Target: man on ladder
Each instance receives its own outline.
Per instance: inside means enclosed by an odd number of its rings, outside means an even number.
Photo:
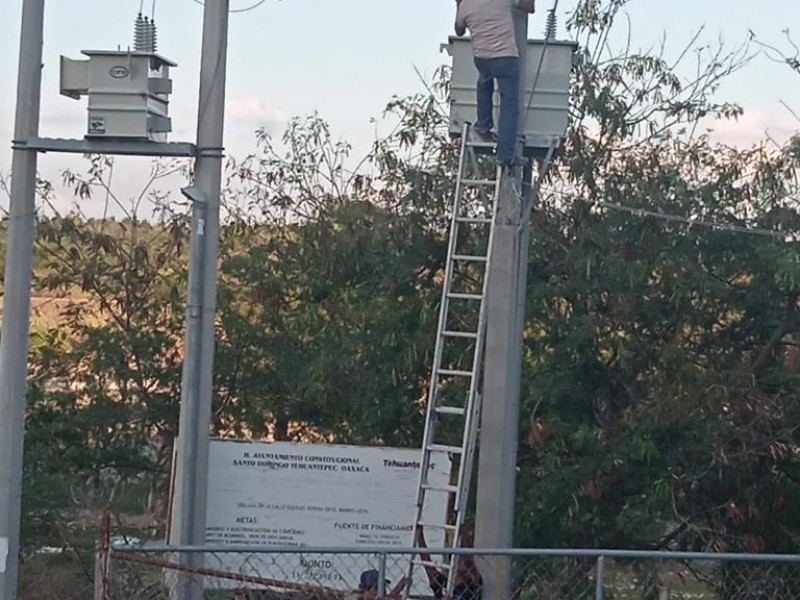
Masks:
[[[444,532],[442,550],[461,548],[465,541],[462,531],[466,514],[481,412],[481,393],[486,335],[488,286],[500,194],[504,180],[514,178],[501,176],[503,171],[517,166],[515,159],[519,145],[519,53],[516,45],[513,10],[534,11],[533,0],[457,0],[456,32],[463,36],[468,28],[472,35],[475,63],[480,74],[478,85],[478,137],[487,138],[493,127],[492,119],[494,80],[498,80],[501,97],[497,151],[497,167],[491,175],[476,158],[476,147],[493,145],[472,138],[470,123],[463,124],[440,308],[431,371],[412,539],[423,552],[409,557],[408,580],[404,599],[420,598],[412,593],[415,571],[422,567],[437,598],[479,600],[482,595],[482,578],[473,562],[459,553],[439,552],[435,561],[424,549],[424,528]],[[448,495],[448,509],[444,519],[424,518],[428,493]],[[431,477],[431,465],[446,458],[450,465],[450,481],[446,483]]]
[[[515,166],[515,148],[518,135],[519,119],[519,87],[520,83],[519,54],[515,37],[512,10],[516,9],[531,13],[535,11],[535,0],[456,0],[457,10],[455,29],[457,36],[463,36],[469,28],[472,42],[475,65],[479,73],[477,85],[477,120],[473,129],[481,138],[490,138],[493,127],[493,104],[494,80],[497,80],[500,96],[500,108],[497,141],[497,163],[504,168]]]
[[[451,594],[447,595],[448,580],[449,575],[430,565],[434,564],[429,554],[421,551],[420,556],[424,562],[425,571],[435,600],[482,600],[482,578],[472,555],[462,555],[457,557],[457,566],[455,572],[455,579]],[[462,534],[462,546],[472,546],[472,536],[470,531]],[[423,549],[427,546],[422,529],[419,528],[417,544],[419,548]]]

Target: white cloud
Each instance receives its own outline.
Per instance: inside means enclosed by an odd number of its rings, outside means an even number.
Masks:
[[[752,108],[754,109],[745,109],[745,113],[736,120],[728,120],[708,121],[703,124],[711,130],[710,136],[712,140],[737,147],[748,147],[769,138],[782,145],[792,136],[800,132],[800,122],[787,111],[776,112]]]
[[[262,97],[256,96],[240,96],[229,98],[226,102],[226,118],[230,121],[248,125],[262,126],[269,128],[281,125],[288,120],[288,115],[281,109]]]

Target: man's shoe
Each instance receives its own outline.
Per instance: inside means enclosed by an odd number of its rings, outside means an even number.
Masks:
[[[496,143],[496,136],[491,129],[487,129],[475,127],[473,127],[472,130],[479,141],[490,143]]]
[[[499,166],[500,166],[505,170],[512,170],[517,167],[524,167],[528,162],[524,159],[519,157],[515,157],[510,160],[506,161],[498,161]]]

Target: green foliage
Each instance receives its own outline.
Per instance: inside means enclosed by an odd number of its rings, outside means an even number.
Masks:
[[[550,181],[556,193],[545,198],[537,218],[530,274],[530,331],[526,341],[526,445],[520,459],[519,534],[521,544],[656,547],[672,544],[695,549],[794,551],[797,520],[786,501],[797,494],[795,417],[798,377],[784,365],[784,350],[793,347],[797,326],[796,247],[797,215],[790,198],[796,191],[797,158],[790,149],[768,152],[763,146],[741,151],[713,144],[705,134],[696,134],[698,120],[709,115],[732,119],[740,110],[712,99],[716,81],[735,68],[745,54],[716,52],[700,65],[702,85],[683,85],[663,58],[651,56],[602,57],[602,45],[587,41],[605,32],[594,23],[611,23],[621,3],[586,3],[576,12],[572,25],[598,53],[587,55],[573,82],[577,115],[560,168]],[[772,230],[774,235],[746,235],[736,227]],[[641,215],[635,209],[670,215],[670,220]],[[622,205],[633,210],[604,210]]]

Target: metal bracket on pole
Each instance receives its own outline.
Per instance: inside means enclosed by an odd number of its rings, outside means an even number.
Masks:
[[[224,147],[213,147],[209,146],[207,147],[198,147],[196,151],[196,155],[200,157],[220,158],[224,157]]]
[[[33,137],[27,140],[12,140],[12,148],[20,150],[32,150],[44,153],[50,152],[67,153],[142,156],[185,157],[195,157],[198,153],[198,149],[194,144],[186,142],[159,142],[127,140],[108,140],[68,139]]]

